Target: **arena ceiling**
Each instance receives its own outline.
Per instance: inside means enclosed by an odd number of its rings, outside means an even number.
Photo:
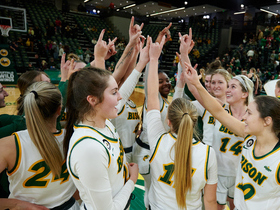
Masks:
[[[131,14],[144,16],[151,17],[151,16],[160,18],[161,19],[182,18],[198,15],[207,15],[218,12],[223,12],[227,10],[240,11],[244,11],[246,8],[255,7],[259,9],[262,8],[273,12],[280,13],[280,0],[267,0],[263,1],[257,0],[199,0],[164,0],[158,1],[134,0],[136,1],[128,0],[95,0],[87,1],[86,4],[89,4],[98,8],[105,8],[109,6],[111,2],[113,2],[117,11],[122,12],[126,12]],[[241,4],[243,4],[245,8],[241,9]],[[172,12],[166,12],[170,10],[175,10]],[[135,5],[128,8],[125,7]],[[184,3],[187,2],[187,4]]]

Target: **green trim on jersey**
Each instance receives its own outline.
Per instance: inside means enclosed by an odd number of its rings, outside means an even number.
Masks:
[[[8,172],[9,176],[10,175],[15,172],[18,168],[20,163],[21,155],[21,146],[18,135],[16,133],[14,134],[15,138],[16,152],[16,161],[14,167],[9,171]]]
[[[91,67],[91,63],[90,63],[86,64],[87,65],[83,68],[90,67]]]
[[[260,160],[267,157],[268,156],[280,150],[280,145],[272,150],[266,154],[262,156],[259,157],[255,156],[255,151],[254,153],[256,142],[255,140],[254,145],[252,151],[253,158],[256,160]]]
[[[208,178],[208,169],[207,171],[208,167],[210,152],[210,147],[211,146],[207,145],[206,157],[205,172],[205,178],[207,182]]]
[[[150,164],[153,160],[153,158],[154,158],[156,153],[161,140],[164,135],[168,133],[165,133],[161,135],[157,142],[156,146],[150,159],[149,162]]]
[[[75,146],[79,143],[85,139],[91,139],[98,142],[99,143],[104,147],[106,151],[109,158],[108,163],[108,168],[109,168],[111,161],[111,159],[110,154],[108,150],[100,141],[95,138],[89,136],[85,136],[83,137],[82,137],[75,142],[70,151],[68,162],[69,167],[70,171],[74,178],[75,177],[77,179],[78,179],[80,178],[76,175],[74,173],[71,168],[71,166],[70,161],[72,152]]]
[[[280,170],[280,162],[277,167],[276,174],[275,173],[276,179],[277,184],[278,183],[279,186],[280,184],[280,180],[279,176]]]
[[[96,132],[108,140],[115,143],[118,142],[118,139],[112,138],[105,135],[92,127],[84,125],[74,125],[74,127],[79,128],[85,128],[90,129]],[[106,125],[109,129],[111,132],[112,132],[110,128]]]
[[[205,109],[201,118],[203,121],[203,119],[205,115],[207,110]]]
[[[125,106],[124,104],[121,110],[118,114],[118,116],[121,115],[125,108]]]

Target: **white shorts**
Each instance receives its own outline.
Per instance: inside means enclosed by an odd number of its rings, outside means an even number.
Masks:
[[[138,145],[136,141],[133,146],[132,159],[132,161],[138,164],[139,169],[139,173],[142,175],[149,174],[149,164],[150,154],[150,150],[144,148]]]
[[[217,198],[217,203],[221,205],[226,205],[227,197],[231,198],[232,199],[234,198],[235,182],[235,176],[224,176],[218,175],[217,194],[216,192]]]

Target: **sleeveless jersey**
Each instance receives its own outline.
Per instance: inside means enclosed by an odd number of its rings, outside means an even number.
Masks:
[[[133,162],[137,163],[139,167],[139,173],[143,175],[148,174],[149,174],[149,165],[150,151],[140,146],[136,143],[135,143],[133,147]],[[170,128],[167,124],[166,117],[168,109],[169,103],[168,101],[159,94],[160,108],[161,120],[164,124],[164,126],[167,132]],[[140,135],[140,138],[142,142],[148,145],[149,145],[147,130],[147,111],[146,100],[145,102],[143,112],[143,129]]]
[[[100,151],[101,153],[105,152],[106,161],[109,179],[112,191],[112,197],[114,197],[121,189],[129,178],[128,169],[126,165],[126,158],[124,154],[124,150],[118,134],[116,130],[110,121],[106,119],[106,128],[113,138],[106,133],[106,135],[92,127],[84,125],[74,125],[74,132],[70,140],[69,145],[69,150],[67,156],[67,165],[70,174],[73,179],[74,183],[79,191],[80,196],[83,201],[86,205],[88,209],[92,209],[91,205],[89,204],[91,199],[88,195],[86,190],[83,185],[79,179],[79,174],[77,174],[76,167],[72,165],[71,155],[78,145],[84,141],[89,140],[93,141],[97,144],[101,144],[105,151]],[[77,152],[84,152],[82,151],[74,151]]]
[[[129,100],[128,100],[124,106],[122,108],[118,114],[117,118],[111,120],[112,123],[115,127],[120,137],[127,157],[127,161],[131,163],[131,158],[129,153],[131,153],[133,144],[135,141],[135,137],[137,130],[137,125],[139,124],[140,120],[140,119],[136,106],[133,101]]]
[[[174,182],[174,147],[171,151],[171,149],[176,141],[176,137],[172,133],[167,133],[162,135],[159,139],[154,150],[155,151],[151,151],[151,157],[150,161],[152,181],[151,186],[149,190],[149,200],[151,209],[179,209],[176,200]],[[192,187],[191,192],[187,193],[186,201],[188,209],[201,209],[202,205],[201,198],[201,194],[202,190],[205,186],[208,178],[208,165],[210,165],[209,160],[210,153],[215,152],[211,147],[193,139],[192,152]]]
[[[166,118],[168,110],[168,108],[169,104],[170,104],[168,100],[159,95],[160,109],[161,119],[167,132],[170,128],[169,127],[167,124]],[[147,133],[147,123],[146,119],[147,111],[147,105],[145,100],[145,109],[143,110],[144,114],[143,112],[144,117],[143,122],[143,130],[140,137],[142,141],[143,142],[148,144]]]
[[[256,142],[256,136],[246,136],[243,146],[241,161],[239,165],[236,180],[236,188],[234,197],[234,201],[235,207],[239,210],[245,210],[260,209],[265,210],[280,209],[280,181],[279,177],[280,167],[280,146],[274,149],[270,152],[260,157],[256,157],[254,153]]]
[[[217,158],[218,171],[218,175],[227,176],[236,176],[236,173],[239,162],[240,156],[242,149],[242,144],[244,140],[245,139],[236,135],[224,126],[217,120],[215,121],[214,132],[214,138],[212,144],[214,150],[215,150]],[[232,115],[229,105],[225,105],[224,109],[226,110]]]
[[[17,150],[17,156],[16,163],[13,169],[8,172],[8,176],[10,184],[10,194],[9,198],[14,198],[44,206],[48,208],[52,208],[60,205],[64,203],[70,199],[73,195],[76,190],[74,184],[71,179],[69,181],[69,174],[66,167],[65,160],[62,164],[62,169],[61,173],[60,178],[55,177],[50,170],[50,169],[31,140],[27,130],[15,132],[15,139]],[[58,144],[62,153],[63,153],[63,144],[64,132],[62,129],[61,132],[57,134],[53,134],[56,136]]]
[[[213,116],[197,101],[192,101],[192,103],[196,106],[199,116],[203,117],[202,118],[203,126],[203,142],[208,145],[212,146],[214,126],[215,120]]]

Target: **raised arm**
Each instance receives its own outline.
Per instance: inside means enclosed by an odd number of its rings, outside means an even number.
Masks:
[[[199,80],[200,78],[197,74],[196,70],[189,64],[185,63],[185,67],[187,68],[186,75],[185,75],[187,80],[196,88],[200,96],[205,108],[206,109],[219,121],[226,127],[230,130],[237,135],[244,137],[247,135],[244,133],[245,123],[240,121],[227,113],[219,103],[216,99],[213,98],[201,84]]]
[[[151,43],[149,54],[150,58],[149,71],[148,78],[148,82],[147,97],[148,95],[147,104],[147,111],[154,110],[152,109],[160,110],[160,106],[158,96],[158,91],[159,87],[158,80],[158,59],[160,55],[162,48],[165,42],[165,36],[163,36],[161,41],[160,43],[156,42],[157,43],[152,43],[151,37],[147,38],[150,39]]]
[[[131,20],[129,30],[129,42],[124,51],[121,57],[116,65],[115,72],[114,70],[113,76],[117,82],[119,84],[121,80],[124,76],[128,68],[130,62],[133,55],[136,44],[137,44],[142,32],[143,24],[141,24],[141,26],[137,25],[138,24],[134,25],[134,17],[132,17]]]
[[[104,40],[103,42],[103,38],[105,31],[105,29],[103,29],[100,34],[97,44],[96,44],[94,49],[95,61],[95,67],[103,69],[105,69],[105,56],[106,56],[109,49],[113,43],[109,43],[107,46],[107,44]]]

